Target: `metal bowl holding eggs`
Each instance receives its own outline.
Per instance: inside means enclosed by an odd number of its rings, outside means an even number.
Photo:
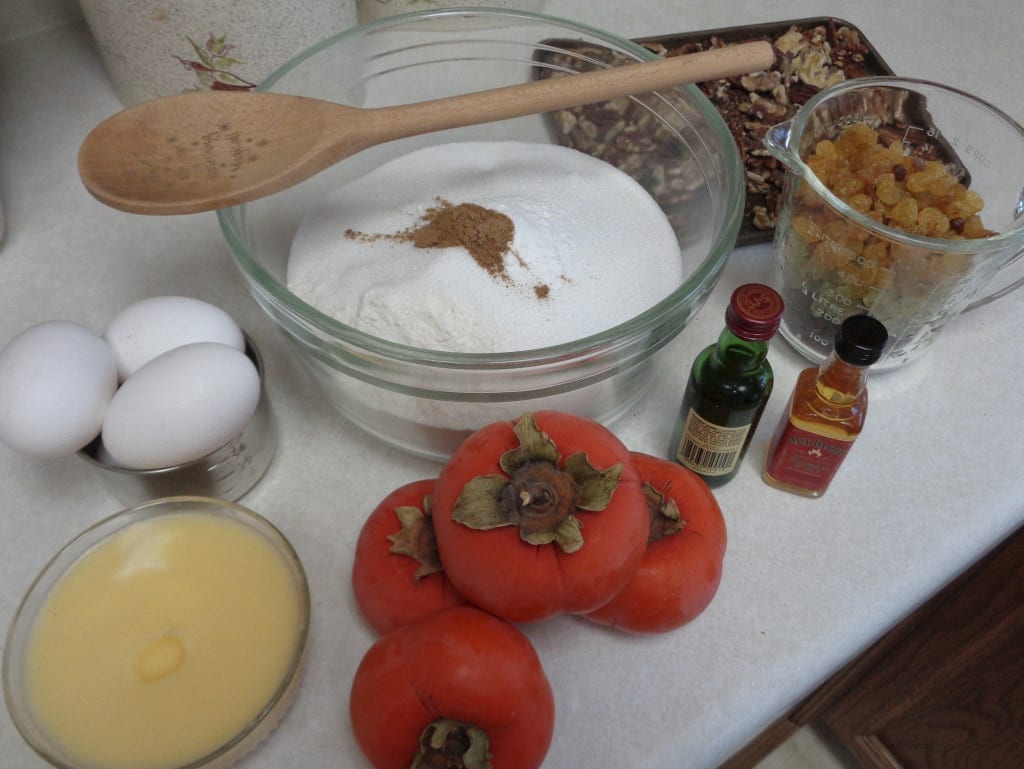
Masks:
[[[0,444],[28,456],[47,460],[76,454],[94,468],[112,495],[125,504],[136,504],[155,497],[191,493],[237,500],[259,481],[274,457],[275,429],[266,389],[263,360],[254,342],[223,309],[193,296],[153,296],[131,302],[117,312],[101,335],[74,320],[50,320],[29,326],[0,349],[0,424]]]
[[[484,423],[547,407],[569,411],[609,424],[633,408],[649,387],[664,350],[703,305],[734,246],[742,217],[745,180],[737,148],[720,115],[696,88],[684,87],[607,102],[597,107],[600,125],[573,109],[397,140],[361,153],[288,190],[258,201],[217,212],[220,226],[235,261],[256,301],[279,326],[326,399],[353,423],[396,448],[442,460],[472,431]],[[651,300],[622,316],[551,343],[534,334],[527,318],[506,319],[518,337],[491,350],[466,350],[391,338],[343,320],[292,289],[289,264],[308,217],[341,189],[349,189],[348,208],[388,209],[387,184],[360,186],[377,168],[408,154],[458,142],[527,142],[541,149],[569,145],[578,130],[606,137],[590,149],[586,162],[610,165],[646,192],[677,251],[671,271],[638,277],[636,268],[656,246],[643,230],[616,249],[614,265],[592,281],[599,293],[587,304],[615,307],[623,283],[645,281]],[[356,27],[314,46],[272,74],[259,89],[308,96],[361,107],[394,105],[498,87],[654,58],[650,52],[617,36],[568,21],[522,12],[476,9],[448,9],[399,16]],[[566,201],[541,185],[516,191],[524,208],[541,208],[569,262],[587,250],[573,235],[601,225],[611,232],[630,226],[630,208],[609,216],[578,213],[580,201]],[[550,311],[558,288],[584,283],[583,268],[569,263],[548,297],[548,285],[533,287],[538,305]],[[353,232],[337,229],[336,239],[402,239],[408,230]],[[342,308],[367,301],[344,280],[328,297]],[[458,311],[463,297],[436,300]],[[463,328],[477,327],[477,320],[466,317]],[[437,198],[445,206],[457,191]],[[487,177],[487,168],[466,178]]]

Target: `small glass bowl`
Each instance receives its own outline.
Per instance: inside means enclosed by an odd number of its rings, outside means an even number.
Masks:
[[[489,422],[540,409],[566,410],[608,424],[631,411],[644,396],[666,356],[661,354],[706,301],[734,247],[743,214],[745,180],[738,149],[721,116],[697,87],[689,86],[602,103],[603,119],[618,113],[622,126],[606,125],[607,139],[586,147],[589,128],[572,132],[568,127],[584,114],[566,110],[434,133],[390,142],[364,151],[279,194],[217,212],[221,230],[251,294],[289,340],[297,357],[317,382],[325,399],[356,425],[394,447],[443,461],[470,432]],[[508,140],[567,145],[617,166],[649,191],[669,218],[683,254],[683,281],[675,287],[653,286],[651,292],[669,291],[642,313],[615,326],[564,344],[541,348],[525,339],[520,350],[489,353],[459,353],[402,345],[347,326],[303,301],[286,287],[290,244],[305,213],[316,207],[333,190],[393,158],[419,148],[452,141]],[[259,88],[369,108],[421,101],[657,58],[654,54],[629,40],[577,23],[523,11],[455,8],[396,16],[356,27],[319,43],[276,71]],[[634,260],[629,252],[621,254],[622,269],[627,271]],[[608,300],[615,301],[611,279]]]
[[[295,698],[301,682],[310,623],[310,596],[306,575],[298,556],[284,535],[263,517],[234,503],[209,497],[179,496],[153,500],[121,511],[91,526],[58,551],[35,579],[21,602],[8,631],[4,650],[2,675],[4,698],[12,720],[25,741],[40,757],[58,769],[105,769],[100,766],[78,761],[50,734],[33,709],[30,698],[27,667],[30,646],[37,621],[54,588],[69,569],[92,549],[133,524],[184,513],[195,513],[238,522],[267,541],[286,566],[293,579],[299,615],[299,625],[295,649],[282,679],[270,698],[241,730],[215,749],[170,769],[225,769],[256,748],[284,718]]]

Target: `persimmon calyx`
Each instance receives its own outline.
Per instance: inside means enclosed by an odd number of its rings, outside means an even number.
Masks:
[[[420,735],[418,751],[409,769],[491,769],[489,749],[489,740],[485,732],[478,727],[454,720],[441,718],[429,723]]]
[[[433,574],[444,571],[438,549],[429,506],[429,498],[425,498],[422,509],[412,506],[399,506],[394,509],[401,524],[401,530],[387,536],[392,544],[389,551],[395,554],[407,556],[415,560],[419,565],[413,576],[415,582]]]
[[[538,428],[532,414],[526,414],[517,421],[514,430],[519,440],[519,446],[506,452],[498,462],[506,475],[494,473],[475,477],[465,485],[453,509],[453,520],[474,529],[484,530],[513,525],[519,528],[521,540],[533,545],[556,544],[566,553],[575,552],[583,546],[582,525],[575,514],[577,510],[598,512],[607,508],[625,467],[620,462],[605,470],[595,469],[584,452],[573,453],[560,466],[561,454],[549,436]]]
[[[648,542],[654,542],[682,531],[686,524],[682,519],[677,504],[673,498],[667,496],[658,490],[650,482],[644,482],[642,486],[642,491],[647,502],[650,516],[650,531]]]

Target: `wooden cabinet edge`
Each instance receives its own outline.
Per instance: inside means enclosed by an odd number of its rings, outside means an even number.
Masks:
[[[971,566],[954,578],[851,662],[843,667],[786,714],[773,723],[721,765],[717,769],[751,769],[801,728],[816,720],[823,720],[836,703],[846,696],[906,638],[950,599],[964,589],[978,575],[1014,547],[1013,559],[1024,545],[1024,526],[1020,526]],[[837,736],[869,766],[898,768],[898,764],[883,744],[875,738],[862,732],[846,728]],[[828,726],[835,732],[833,723]]]
[[[894,630],[895,643],[820,712],[819,720],[833,736],[843,743],[865,768],[874,769],[907,769],[926,766],[934,769],[957,766],[1020,767],[1023,739],[1014,747],[1013,734],[1024,727],[1024,702],[1021,698],[1024,667],[1020,653],[1024,637],[1024,527],[1019,528],[937,594]]]

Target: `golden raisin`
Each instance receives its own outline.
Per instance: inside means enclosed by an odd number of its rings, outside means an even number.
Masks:
[[[888,206],[896,204],[902,196],[896,182],[895,175],[891,172],[887,172],[879,175],[875,181],[875,196],[883,203]]]
[[[843,132],[842,139],[847,139],[852,143],[861,147],[869,147],[878,143],[878,136],[877,132],[865,123],[854,123]]]
[[[918,205],[916,199],[912,197],[904,197],[897,202],[892,208],[890,214],[894,224],[902,229],[909,230],[915,226],[918,222]]]
[[[865,213],[870,209],[872,201],[870,197],[862,192],[858,192],[850,196],[846,201],[851,208],[861,213]]]
[[[906,185],[907,192],[918,193],[925,192],[933,180],[933,176],[925,171],[921,171],[910,174],[907,178]]]
[[[818,142],[815,148],[815,155],[816,155],[822,158],[835,158],[837,154],[834,143],[829,140],[825,139]]]
[[[827,267],[837,268],[842,267],[856,257],[855,253],[837,241],[831,240],[823,240],[814,246],[813,260]]]
[[[876,241],[866,245],[862,253],[865,260],[875,264],[883,264],[887,261],[888,253],[888,244],[883,241]]]
[[[964,222],[963,235],[969,238],[979,238],[987,236],[989,234],[983,225],[979,216],[975,214],[967,216]]]
[[[923,234],[933,237],[941,237],[949,228],[949,220],[943,213],[936,208],[928,206],[922,209],[918,215],[918,222]]]
[[[813,243],[818,242],[821,238],[821,231],[819,227],[810,217],[797,215],[792,217],[790,224],[791,228],[805,241],[809,243]]]
[[[829,185],[831,190],[837,195],[842,198],[861,192],[864,188],[864,182],[848,170],[841,170],[836,173],[832,183]]]

